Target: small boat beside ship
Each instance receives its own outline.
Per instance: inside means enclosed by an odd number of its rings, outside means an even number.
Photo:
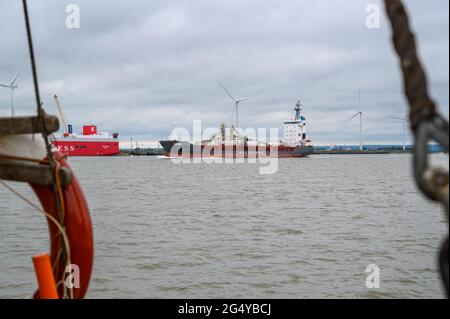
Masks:
[[[297,102],[295,109],[295,117],[283,122],[283,139],[278,143],[266,143],[259,141],[250,139],[233,126],[227,128],[223,123],[218,133],[213,135],[210,139],[195,143],[188,141],[182,141],[175,138],[160,141],[161,146],[164,148],[165,156],[170,157],[178,157],[191,158],[196,157],[248,158],[271,157],[283,158],[302,157],[306,157],[315,151],[310,139],[306,136],[306,119],[301,113],[301,103]]]

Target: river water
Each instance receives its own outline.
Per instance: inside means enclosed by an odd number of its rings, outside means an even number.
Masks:
[[[174,164],[170,160],[150,157],[71,158],[70,162],[82,184],[91,209],[95,235],[95,263],[88,298],[443,298],[443,292],[437,267],[438,248],[449,228],[440,206],[426,200],[418,193],[411,175],[411,157],[407,155],[319,155],[301,159],[279,159],[277,174],[260,175],[258,164]],[[4,188],[0,188],[0,298],[28,298],[37,286],[30,256],[48,251],[48,230],[43,217]],[[376,264],[380,271],[380,289],[366,288],[366,266]],[[8,183],[30,198],[35,197],[25,184]],[[433,162],[448,168],[448,155],[433,155]]]

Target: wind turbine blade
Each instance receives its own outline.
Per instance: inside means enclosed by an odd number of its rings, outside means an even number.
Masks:
[[[256,95],[240,98],[236,101],[238,102],[244,101],[250,99],[251,99],[260,95],[261,94],[256,94]]]
[[[359,112],[357,113],[345,121],[344,123],[346,123],[350,121],[358,116],[359,116],[360,113]]]
[[[400,121],[404,121],[406,119],[395,116],[389,116],[389,118],[395,119]]]
[[[251,96],[247,97],[239,98],[235,101],[237,102],[241,102],[252,98]]]
[[[230,97],[233,101],[238,102],[232,95],[225,87],[226,86],[221,85],[223,84],[221,83],[218,81],[217,81],[218,83],[225,91]]]
[[[369,117],[369,115],[368,114],[364,112],[359,112],[363,115]]]
[[[0,87],[11,88],[11,86],[10,85],[0,84]]]
[[[19,70],[13,80],[11,84],[11,86],[14,86],[14,84],[21,73],[26,62],[26,59],[25,59],[22,64]]]

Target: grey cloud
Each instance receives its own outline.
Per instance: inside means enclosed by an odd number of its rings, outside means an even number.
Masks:
[[[241,105],[241,124],[245,127],[279,127],[283,118],[288,117],[297,99],[302,99],[311,137],[316,142],[350,142],[357,139],[355,124],[343,125],[343,121],[357,109],[357,90],[361,88],[363,109],[372,116],[365,121],[366,140],[375,142],[400,141],[401,133],[398,123],[387,120],[386,115],[406,113],[407,108],[402,92],[398,63],[390,44],[390,31],[384,16],[379,31],[365,28],[365,6],[372,2],[382,4],[378,1],[327,0],[277,1],[272,0],[222,1],[170,1],[42,0],[30,2],[30,6],[42,94],[47,110],[54,112],[53,93],[59,95],[68,118],[78,129],[83,123],[96,122],[105,131],[119,131],[126,141],[130,135],[140,139],[155,139],[168,135],[171,122],[190,128],[194,119],[202,119],[204,126],[217,126],[223,121],[229,122],[233,104],[216,83],[219,79],[237,95],[261,95]],[[448,0],[430,1],[411,0],[407,3],[418,38],[421,54],[429,75],[432,94],[448,118]],[[27,52],[21,5],[20,1],[0,0],[0,82],[11,79]],[[19,80],[16,101],[19,114],[32,113],[34,109],[31,77],[28,67]],[[81,11],[81,30],[70,30],[64,27],[65,6],[70,3],[79,4]],[[7,115],[9,108],[9,92],[0,90],[0,114]]]

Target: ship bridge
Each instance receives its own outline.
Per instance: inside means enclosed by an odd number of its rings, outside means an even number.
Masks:
[[[306,118],[301,114],[302,108],[301,109],[302,104],[298,101],[294,109],[295,113],[295,118],[287,120],[283,122],[283,139],[282,141],[285,145],[294,147],[298,146],[305,145],[307,141],[306,136]]]

